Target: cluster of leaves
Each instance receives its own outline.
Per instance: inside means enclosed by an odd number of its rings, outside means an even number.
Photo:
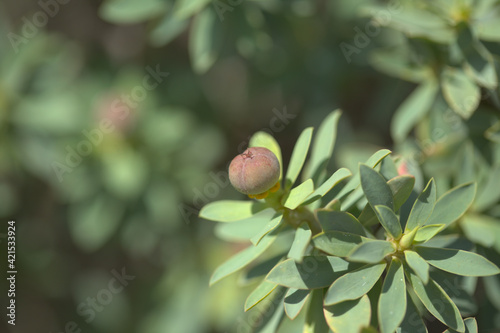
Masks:
[[[305,129],[296,142],[283,182],[283,189],[263,200],[247,201],[224,200],[208,204],[200,212],[201,217],[221,223],[215,231],[224,239],[253,242],[247,248],[230,258],[216,269],[210,281],[211,285],[229,275],[245,268],[242,279],[247,283],[259,281],[245,302],[245,311],[268,299],[278,303],[272,315],[256,320],[256,332],[277,332],[285,319],[303,327],[309,332],[377,332],[391,333],[400,328],[402,332],[427,332],[426,326],[421,318],[425,310],[453,330],[460,332],[477,332],[475,320],[471,318],[464,321],[459,307],[446,290],[446,282],[454,275],[470,277],[496,275],[500,270],[492,262],[474,252],[470,246],[454,242],[456,235],[445,231],[466,212],[475,197],[476,187],[475,183],[466,183],[452,189],[438,198],[435,180],[431,179],[418,197],[412,196],[415,179],[412,175],[399,175],[388,150],[381,150],[372,155],[354,175],[343,167],[329,176],[326,171],[326,165],[332,154],[336,138],[336,129],[340,111],[336,111],[326,118],[318,130],[309,158],[302,173],[303,183],[294,186],[308,155],[313,129]],[[250,146],[264,146],[273,151],[281,161],[280,147],[271,136],[258,131],[250,142]],[[296,319],[301,312],[305,313],[301,319]]]

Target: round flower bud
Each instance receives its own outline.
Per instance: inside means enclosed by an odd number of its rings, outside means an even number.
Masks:
[[[276,186],[280,176],[280,165],[278,159],[269,149],[262,147],[252,147],[247,149],[241,154],[236,156],[232,161],[229,167],[229,179],[234,188],[240,192],[249,195],[254,195],[261,194]]]

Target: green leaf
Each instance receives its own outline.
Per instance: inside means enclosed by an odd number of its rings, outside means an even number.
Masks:
[[[467,210],[471,205],[474,199],[476,191],[476,183],[467,183],[453,188],[440,197],[436,204],[431,216],[426,224],[430,225],[435,224],[443,224],[447,226],[460,218]],[[453,206],[453,210],[449,208]]]
[[[434,209],[436,201],[436,186],[434,180],[435,179],[431,179],[424,190],[419,196],[415,202],[410,213],[405,229],[405,232],[410,231],[425,224],[430,217]]]
[[[407,200],[410,196],[412,192],[415,182],[415,176],[403,175],[402,176],[398,176],[391,179],[387,182],[393,194],[394,202],[394,212],[398,212],[401,207]]]
[[[391,242],[380,240],[374,240],[369,242],[363,243],[359,245],[349,254],[348,259],[351,261],[369,263],[377,263],[384,259],[388,255],[395,252],[394,246]]]
[[[464,332],[465,327],[458,308],[444,291],[434,280],[430,279],[426,285],[416,275],[411,272],[407,272],[407,277],[411,284],[414,291],[426,308],[433,316],[446,325],[461,332]]]
[[[412,297],[407,297],[407,304],[406,313],[404,318],[400,326],[400,331],[402,333],[410,332],[413,333],[428,333],[426,326],[419,313],[411,298]]]
[[[329,192],[333,188],[343,180],[348,177],[352,175],[350,171],[345,168],[341,168],[333,174],[320,186],[312,193],[308,197],[304,203],[304,205],[309,204],[319,199]]]
[[[322,226],[323,230],[328,231],[338,231],[350,233],[363,236],[367,236],[366,232],[364,228],[356,218],[351,214],[347,212],[339,211],[320,210],[322,209],[316,211],[316,215],[319,221]]]
[[[344,301],[357,299],[368,293],[381,276],[385,269],[387,263],[380,263],[382,264],[370,265],[366,265],[356,270],[342,276],[335,280],[326,293],[324,300],[324,305],[333,305]]]
[[[270,296],[270,300],[266,305],[261,311],[267,315],[264,316],[260,315],[255,317],[255,321],[248,324],[254,328],[254,332],[265,333],[273,333],[277,332],[279,326],[284,318],[284,306],[276,306],[282,303],[286,293],[286,289],[282,287],[277,287],[275,291]]]
[[[355,248],[360,244],[371,241],[370,239],[354,234],[338,231],[326,231],[317,235],[312,240],[315,247],[316,248],[328,254],[335,256],[344,257],[348,255]]]
[[[441,74],[441,84],[444,97],[453,110],[465,119],[469,119],[476,109],[480,100],[480,88],[460,69],[450,67],[446,67]]]
[[[486,88],[493,89],[497,88],[498,82],[493,57],[480,41],[474,36],[472,31],[464,21],[457,26],[457,30],[459,31],[457,39],[457,43],[465,59],[465,68],[468,73],[473,76],[478,84]]]
[[[181,34],[188,26],[190,20],[180,19],[173,15],[172,11],[169,11],[159,23],[154,28],[151,32],[149,38],[152,45],[157,47],[162,46],[167,44]]]
[[[303,221],[296,230],[295,237],[288,254],[288,257],[294,260],[299,263],[302,262],[303,257],[311,240],[312,233],[307,223]]]
[[[294,320],[300,312],[304,306],[310,294],[310,290],[304,290],[300,289],[290,288],[287,293],[284,300],[285,314],[292,320]]]
[[[402,142],[407,136],[413,127],[423,119],[423,118],[430,109],[434,101],[439,90],[439,84],[434,80],[428,80],[417,87],[412,93],[400,106],[396,111],[392,119],[391,128],[391,134],[396,142]]]
[[[265,208],[264,204],[253,201],[222,200],[210,203],[204,206],[199,213],[200,217],[209,220],[220,222],[230,222],[242,220],[250,217],[254,214],[259,212]]]
[[[313,132],[313,128],[309,127],[304,130],[299,137],[294,147],[286,175],[285,190],[290,189],[295,182],[299,174],[302,169],[304,163],[308,152]]]
[[[356,266],[343,259],[337,257],[323,256],[305,256],[302,263],[297,263],[292,259],[287,259],[272,269],[266,277],[268,281],[282,285],[286,287],[300,289],[311,289],[324,288],[330,286],[335,279]]]
[[[217,268],[212,275],[209,284],[212,285],[220,280],[225,277],[241,269],[247,265],[254,260],[268,249],[270,245],[274,242],[277,237],[277,233],[272,232],[264,237],[261,241],[257,246],[250,246],[234,255],[218,267]]]
[[[403,320],[406,312],[407,301],[406,298],[406,287],[403,267],[399,259],[393,259],[390,266],[384,281],[378,304],[378,317],[381,333],[393,333],[399,326]]]
[[[415,242],[422,243],[427,241],[432,238],[446,227],[445,226],[444,224],[438,224],[436,225],[426,225],[418,229],[415,236],[414,241]]]
[[[478,333],[478,327],[475,318],[466,318],[464,321],[465,327],[465,332],[463,333]],[[447,330],[442,333],[456,333],[458,332],[452,329],[447,329]]]
[[[362,189],[368,201],[373,208],[378,205],[382,205],[387,207],[394,210],[394,201],[393,197],[392,192],[385,179],[382,175],[373,169],[365,165],[360,164],[359,170]]]
[[[209,3],[210,3],[210,0],[179,0],[181,1],[176,1],[174,9],[175,11],[175,16],[181,19],[186,19],[195,14],[201,10]]]
[[[150,0],[138,2],[133,0],[122,0],[118,1],[107,1],[103,3],[99,9],[99,14],[103,19],[113,23],[122,24],[138,23],[153,17],[160,15],[165,11],[167,7],[164,1],[160,0]]]
[[[220,24],[217,20],[215,11],[211,8],[207,8],[199,14],[195,16],[190,30],[189,41],[189,54],[194,71],[198,74],[202,74],[209,70],[217,59],[221,42],[222,28]]]
[[[280,179],[283,174],[283,170],[282,172],[283,165],[281,149],[277,141],[267,132],[259,131],[252,136],[249,141],[249,147],[264,147],[268,149],[275,154],[278,159],[280,166]]]
[[[405,252],[404,250],[405,258],[407,263],[410,267],[423,282],[424,284],[428,284],[429,274],[429,265],[419,254],[415,252],[410,250],[406,250]]]
[[[473,205],[475,211],[483,211],[488,208],[492,206],[500,200],[500,177],[497,175],[500,174],[500,165],[497,166],[492,168],[488,177],[481,189],[480,193],[478,193],[477,197]]]
[[[367,295],[364,296],[356,300],[344,302],[330,306],[324,307],[324,314],[329,327],[335,333],[359,333],[363,327],[369,327],[371,316],[371,308],[369,299]]]
[[[268,234],[279,226],[282,220],[283,216],[283,214],[279,214],[276,216],[271,220],[256,234],[250,239],[253,245],[258,245],[258,244],[264,236]]]
[[[315,136],[310,158],[309,159],[304,171],[304,179],[308,179],[311,178],[314,182],[318,184],[323,182],[327,164],[331,157],[335,144],[337,133],[337,127],[339,119],[342,113],[341,110],[336,110],[328,115],[321,124]]]
[[[389,236],[397,240],[402,234],[402,229],[400,224],[399,219],[393,211],[389,208],[378,204],[375,208],[379,217],[379,220]]]
[[[255,235],[264,228],[264,226],[272,220],[276,213],[275,209],[267,208],[245,219],[237,221],[230,223],[220,223],[215,226],[215,234],[220,238],[224,240],[231,241],[245,241],[250,239],[254,235]]]
[[[306,317],[305,323],[302,333],[326,333],[329,331],[323,312],[323,290],[311,290],[311,298],[307,312]]]
[[[466,237],[470,240],[486,247],[494,247],[500,253],[500,221],[490,216],[479,214],[467,214],[462,218],[460,225]]]
[[[310,178],[304,182],[291,190],[284,204],[285,207],[292,210],[296,209],[300,205],[304,202],[309,195],[314,192],[314,185],[312,180]]]
[[[245,312],[249,310],[259,303],[264,299],[274,290],[275,290],[278,285],[276,284],[271,283],[265,280],[263,280],[250,294],[247,298],[245,302],[244,310]]]
[[[440,248],[416,247],[416,252],[430,264],[437,268],[454,274],[466,276],[488,276],[500,273],[500,269],[487,259],[475,253],[461,250]]]

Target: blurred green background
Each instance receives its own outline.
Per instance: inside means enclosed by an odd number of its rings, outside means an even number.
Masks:
[[[2,254],[5,248],[6,221],[15,219],[17,228],[17,319],[15,328],[1,321],[1,331],[24,332],[133,332],[248,332],[242,305],[250,287],[236,288],[238,277],[231,277],[208,289],[209,276],[216,266],[242,247],[216,239],[212,223],[197,219],[197,212],[206,203],[217,199],[241,197],[229,186],[224,172],[233,156],[244,149],[252,133],[266,128],[281,143],[285,166],[299,132],[306,126],[317,126],[330,111],[340,107],[344,110],[333,164],[356,168],[357,162],[380,147],[392,147],[390,130],[391,116],[416,85],[378,72],[370,64],[371,49],[398,43],[399,37],[385,29],[348,57],[340,46],[343,42],[353,44],[358,31],[370,20],[359,13],[362,6],[378,2],[373,0],[310,1],[306,0],[183,0],[36,1],[2,0],[0,7],[0,203]],[[129,280],[115,279],[125,271]],[[8,285],[2,277],[2,291]]]

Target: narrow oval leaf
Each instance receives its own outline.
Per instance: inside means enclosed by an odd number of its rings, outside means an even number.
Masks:
[[[295,209],[304,202],[307,197],[314,191],[314,185],[312,180],[310,178],[304,182],[291,190],[284,204],[285,207],[291,209],[291,210]]]
[[[418,197],[413,206],[408,219],[405,229],[405,233],[412,230],[425,224],[430,217],[434,209],[436,201],[436,186],[434,180],[435,179],[431,179],[424,190]]]
[[[335,279],[357,266],[347,261],[337,257],[323,256],[306,256],[300,264],[291,259],[285,260],[270,271],[266,278],[268,281],[282,285],[286,287],[300,289],[311,289],[324,288],[330,286]]]
[[[263,237],[275,229],[279,226],[282,220],[283,214],[279,214],[276,216],[265,225],[264,226],[261,230],[250,239],[252,243],[252,244],[256,245],[260,242]]]
[[[396,332],[407,333],[405,332],[418,333],[428,333],[427,329],[423,320],[419,312],[413,302],[412,298],[407,296],[407,307],[405,316],[400,326]]]
[[[268,149],[276,155],[280,164],[280,180],[283,174],[283,165],[281,149],[277,141],[267,132],[259,131],[252,135],[249,141],[249,147],[264,147]]]
[[[304,205],[309,204],[321,198],[331,190],[338,184],[343,180],[352,175],[350,171],[345,168],[341,168],[333,174],[320,186],[312,193],[308,197],[304,203]]]
[[[392,136],[396,142],[402,142],[414,126],[426,115],[433,103],[439,90],[439,84],[434,80],[428,80],[417,87],[405,101],[400,106],[396,111],[392,119],[391,128],[391,132]]]
[[[460,222],[461,227],[465,236],[471,241],[486,247],[495,247],[500,253],[500,222],[499,220],[483,214],[466,214]]]
[[[406,296],[406,287],[403,267],[401,262],[397,259],[393,259],[390,266],[384,281],[378,304],[378,317],[381,333],[393,333],[399,326],[402,322],[406,312],[407,303]]]
[[[272,220],[276,213],[275,209],[267,208],[245,219],[237,221],[230,223],[220,223],[215,226],[215,234],[220,238],[224,240],[231,241],[244,241],[249,240],[252,236],[257,234],[261,230],[262,230],[267,223]]]
[[[478,333],[478,327],[475,318],[468,318],[464,319],[465,328],[465,332],[463,333]],[[451,329],[447,329],[447,330],[442,333],[459,333],[456,331]]]
[[[368,201],[373,208],[378,205],[382,205],[394,210],[394,201],[393,197],[392,192],[385,179],[380,173],[369,167],[360,163],[360,168],[359,168],[361,184],[364,193]]]
[[[500,174],[500,165],[499,165],[491,169],[490,174],[484,184],[481,190],[473,204],[475,211],[482,211],[486,209],[491,207],[500,200],[500,177],[497,175]]]
[[[394,211],[398,212],[401,207],[407,200],[410,196],[414,187],[415,181],[415,177],[408,175],[401,175],[403,176],[398,176],[391,179],[387,182],[393,194],[394,200]]]
[[[421,243],[425,242],[432,238],[446,227],[445,226],[444,224],[438,224],[436,225],[426,225],[418,229],[415,235],[414,242]]]
[[[436,204],[431,216],[425,224],[443,224],[447,226],[460,218],[469,208],[474,200],[476,192],[476,183],[467,183],[453,188],[440,197]],[[453,210],[449,208],[453,206]]]
[[[323,290],[312,290],[309,305],[307,311],[305,320],[305,324],[303,328],[303,333],[324,333],[328,332],[328,328],[323,311]]]
[[[300,312],[304,306],[310,294],[310,290],[304,290],[300,289],[290,288],[287,293],[284,300],[285,313],[291,320],[295,319]]]
[[[247,265],[267,250],[269,247],[275,240],[277,236],[275,233],[270,233],[262,239],[260,243],[256,246],[251,245],[230,258],[218,267],[213,273],[209,284],[211,285],[215,283],[225,277],[239,270]]]
[[[461,69],[449,67],[446,67],[441,74],[441,84],[444,97],[453,110],[457,113],[464,119],[469,119],[476,109],[480,100],[480,89],[471,78],[468,77]]]
[[[363,243],[359,245],[349,254],[348,259],[351,261],[369,263],[377,263],[384,259],[388,255],[395,252],[394,246],[391,242],[380,240],[374,240],[369,242]]]
[[[446,325],[460,332],[464,332],[465,327],[458,308],[444,291],[434,280],[430,279],[428,283],[424,284],[416,275],[411,272],[407,272],[408,277],[413,289],[426,308],[433,316]]]
[[[380,222],[386,231],[389,236],[397,240],[402,234],[402,229],[400,224],[399,219],[396,215],[389,207],[377,205],[375,208]]]
[[[333,305],[344,301],[357,299],[368,293],[378,280],[384,271],[387,263],[380,263],[382,264],[371,265],[367,265],[344,275],[335,280],[326,293],[324,300],[324,305]]]
[[[407,263],[410,267],[423,282],[424,284],[428,284],[429,274],[429,264],[419,255],[416,252],[409,250],[404,251],[405,257]]]
[[[250,294],[247,298],[245,302],[244,310],[245,312],[249,310],[259,303],[264,299],[274,290],[275,290],[278,285],[273,283],[271,283],[265,280],[263,280]]]
[[[253,201],[222,200],[210,203],[204,206],[199,213],[200,217],[209,220],[220,222],[230,222],[242,220],[250,217],[254,214],[266,208],[264,204]]]
[[[312,234],[308,224],[304,222],[296,229],[294,240],[288,253],[288,257],[299,263],[302,262],[303,257],[311,240]]]
[[[416,247],[415,249],[418,254],[430,264],[439,269],[459,275],[468,276],[488,276],[498,274],[500,273],[500,269],[493,263],[482,256],[475,253],[461,250],[440,248],[420,247]]]
[[[310,158],[304,171],[304,179],[312,178],[315,183],[321,183],[324,179],[325,170],[334,148],[337,134],[337,125],[342,112],[340,110],[336,110],[327,116],[319,127],[316,135],[315,136]]]
[[[215,62],[218,56],[222,33],[220,24],[217,20],[215,11],[211,8],[207,8],[199,14],[195,16],[190,32],[189,43],[189,53],[194,71],[201,74],[207,71]]]
[[[298,138],[293,150],[288,168],[286,175],[285,190],[290,189],[296,180],[302,168],[308,152],[313,132],[313,128],[309,127],[304,130]]]
[[[358,333],[365,327],[369,327],[371,316],[371,308],[370,301],[367,295],[364,296],[356,300],[343,302],[335,305],[324,307],[324,314],[329,327],[335,333]]]
[[[344,257],[348,255],[355,248],[360,244],[367,242],[372,240],[355,234],[338,231],[326,231],[315,236],[312,241],[314,245],[314,247],[328,254],[335,256]]]
[[[330,231],[328,230],[346,232],[363,236],[367,236],[366,232],[364,228],[356,218],[351,214],[347,212],[340,211],[318,210],[317,209],[316,214],[318,219],[324,231]]]

